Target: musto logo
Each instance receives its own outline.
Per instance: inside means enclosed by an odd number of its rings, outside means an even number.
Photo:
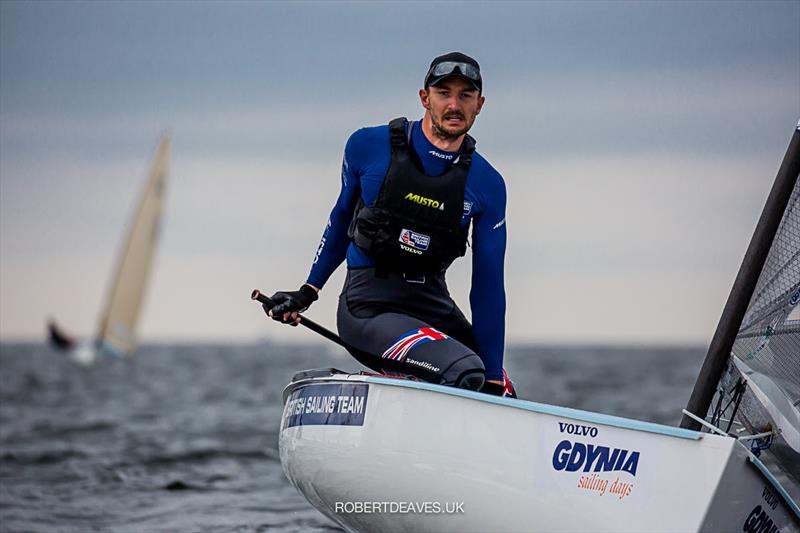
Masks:
[[[556,445],[552,458],[552,466],[557,472],[580,472],[576,488],[594,492],[598,495],[615,494],[620,501],[633,493],[632,478],[636,476],[641,452],[564,439]],[[598,428],[576,424],[559,422],[559,432],[595,438],[599,433]]]
[[[424,251],[428,249],[430,242],[430,237],[426,235],[407,229],[402,229],[399,239],[400,245],[403,250],[420,255]]]
[[[444,203],[437,200],[424,197],[418,194],[413,193],[409,193],[403,198],[416,203],[425,206],[444,211]]]

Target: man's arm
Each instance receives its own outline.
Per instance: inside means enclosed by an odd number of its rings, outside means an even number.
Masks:
[[[505,328],[504,258],[507,237],[505,220],[506,194],[505,184],[500,176],[496,175],[485,199],[485,209],[473,219],[472,246],[473,255],[472,266],[472,280],[470,297],[473,325],[473,332],[478,348],[478,354],[484,362],[487,380],[503,382],[503,360]]]
[[[360,186],[356,171],[349,162],[349,154],[353,139],[352,135],[346,146],[342,167],[340,194],[330,214],[328,222],[321,239],[306,283],[318,290],[322,288],[332,274],[345,258],[349,241],[347,232],[360,192]]]

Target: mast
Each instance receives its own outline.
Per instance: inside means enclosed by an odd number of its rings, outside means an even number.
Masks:
[[[746,311],[781,221],[800,172],[800,122],[798,122],[777,175],[734,283],[686,408],[687,411],[703,419],[707,413],[715,392],[716,386],[721,378]],[[696,430],[700,430],[701,424],[684,414],[679,427]]]

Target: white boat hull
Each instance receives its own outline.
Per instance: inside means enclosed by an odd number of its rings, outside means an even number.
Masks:
[[[797,507],[737,441],[730,438],[576,410],[502,398],[407,380],[339,374],[298,380],[287,386],[279,443],[282,465],[288,478],[313,506],[347,529],[357,531],[632,531],[757,531],[773,524],[778,532],[800,530]]]
[[[82,365],[89,366],[93,364],[97,357],[97,351],[94,345],[90,343],[81,343],[70,350],[69,354],[71,359],[75,362]]]

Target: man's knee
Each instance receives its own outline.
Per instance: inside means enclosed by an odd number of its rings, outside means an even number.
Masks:
[[[475,391],[479,391],[483,386],[485,382],[485,377],[483,371],[471,371],[463,374],[458,379],[455,384],[455,387],[462,388]]]
[[[442,376],[442,380],[443,384],[471,390],[480,390],[484,383],[485,379],[485,368],[480,358],[476,354],[471,354],[458,360],[445,370]]]

